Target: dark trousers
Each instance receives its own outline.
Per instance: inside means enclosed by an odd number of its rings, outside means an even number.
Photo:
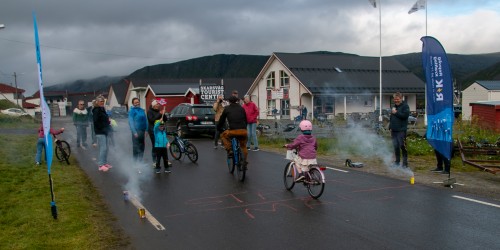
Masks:
[[[450,168],[451,164],[450,160],[449,160],[436,150],[434,150],[436,156],[437,162],[437,169],[443,169],[443,162],[444,164],[444,171],[449,172],[450,172]]]
[[[156,161],[156,152],[154,147],[155,143],[155,139],[154,132],[153,130],[148,130],[148,133],[151,141],[152,149],[152,161]]]
[[[164,167],[166,170],[168,167],[168,156],[167,147],[155,147],[154,146],[153,151],[155,151],[156,159],[156,167],[157,169],[161,168],[161,160],[163,157],[163,161]]]
[[[401,160],[401,155],[402,153],[403,161],[403,166],[408,166],[408,154],[406,144],[406,131],[391,131],[392,144],[393,144],[395,156],[395,164],[399,164]]]
[[[137,131],[138,138],[137,136],[136,138],[134,134],[132,134],[133,150],[133,160],[137,162],[142,161],[144,153],[145,147],[145,131]]]

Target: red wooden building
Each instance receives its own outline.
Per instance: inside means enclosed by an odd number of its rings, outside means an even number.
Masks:
[[[474,102],[470,104],[472,111],[472,116],[477,117],[480,121],[480,125],[485,128],[494,130],[500,133],[500,101],[489,101],[485,102]]]
[[[191,84],[186,83],[182,84],[149,84],[145,94],[146,100],[146,106],[148,110],[151,103],[154,99],[159,98],[163,98],[167,101],[166,108],[166,112],[169,112],[180,103],[187,103],[200,104],[199,83],[193,83]]]

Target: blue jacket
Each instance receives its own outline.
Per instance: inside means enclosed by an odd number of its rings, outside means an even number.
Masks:
[[[166,145],[170,142],[169,141],[166,134],[166,129],[162,130],[159,129],[159,127],[160,123],[158,122],[154,125],[154,129],[155,143],[154,147],[158,148],[162,148],[167,146]]]
[[[132,132],[132,134],[135,134],[139,132],[137,131],[146,131],[148,128],[148,123],[145,111],[142,108],[138,107],[132,106],[129,111],[128,118],[129,125]]]

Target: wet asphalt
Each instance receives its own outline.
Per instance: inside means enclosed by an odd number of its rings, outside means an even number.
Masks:
[[[115,145],[111,147],[108,159],[113,167],[109,172],[99,172],[96,165],[97,150],[90,147],[85,150],[75,147],[75,130],[69,118],[54,118],[53,127],[65,127],[66,131],[61,137],[69,142],[72,148],[72,157],[76,157],[80,165],[101,193],[110,211],[116,216],[118,225],[130,236],[132,248],[144,249],[339,249],[497,249],[500,245],[500,205],[488,199],[425,186],[395,179],[354,171],[344,167],[327,165],[332,168],[325,171],[326,183],[324,194],[317,200],[311,199],[303,185],[296,185],[290,192],[285,189],[283,183],[283,171],[287,162],[283,155],[262,151],[249,153],[249,169],[244,183],[238,182],[235,175],[229,174],[223,149],[214,149],[210,138],[191,138],[198,151],[200,160],[195,164],[184,158],[179,161],[170,159],[173,164],[172,173],[154,174],[151,164],[151,145],[147,137],[145,160],[149,165],[140,167],[131,160],[131,137],[126,120],[118,120],[119,125],[114,136]],[[124,201],[123,190],[129,190],[131,199],[139,201],[149,212],[149,219],[155,218],[159,224],[154,225],[147,219],[139,218],[137,208],[131,200]],[[455,195],[491,203],[497,207],[456,198]]]

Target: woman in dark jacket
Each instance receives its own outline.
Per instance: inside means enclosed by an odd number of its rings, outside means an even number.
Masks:
[[[154,128],[154,124],[156,120],[161,120],[163,115],[163,121],[166,122],[167,120],[167,116],[161,114],[160,109],[161,105],[155,100],[153,100],[150,107],[147,112],[148,126],[148,132],[151,142],[153,146],[152,152],[152,156],[153,166],[156,167],[156,154],[154,148],[155,143]]]
[[[93,116],[94,129],[99,149],[98,166],[98,170],[106,172],[113,166],[107,163],[107,159],[108,145],[107,138],[111,128],[109,118],[107,114],[104,106],[105,104],[105,100],[103,96],[96,97],[96,104],[92,110]]]

